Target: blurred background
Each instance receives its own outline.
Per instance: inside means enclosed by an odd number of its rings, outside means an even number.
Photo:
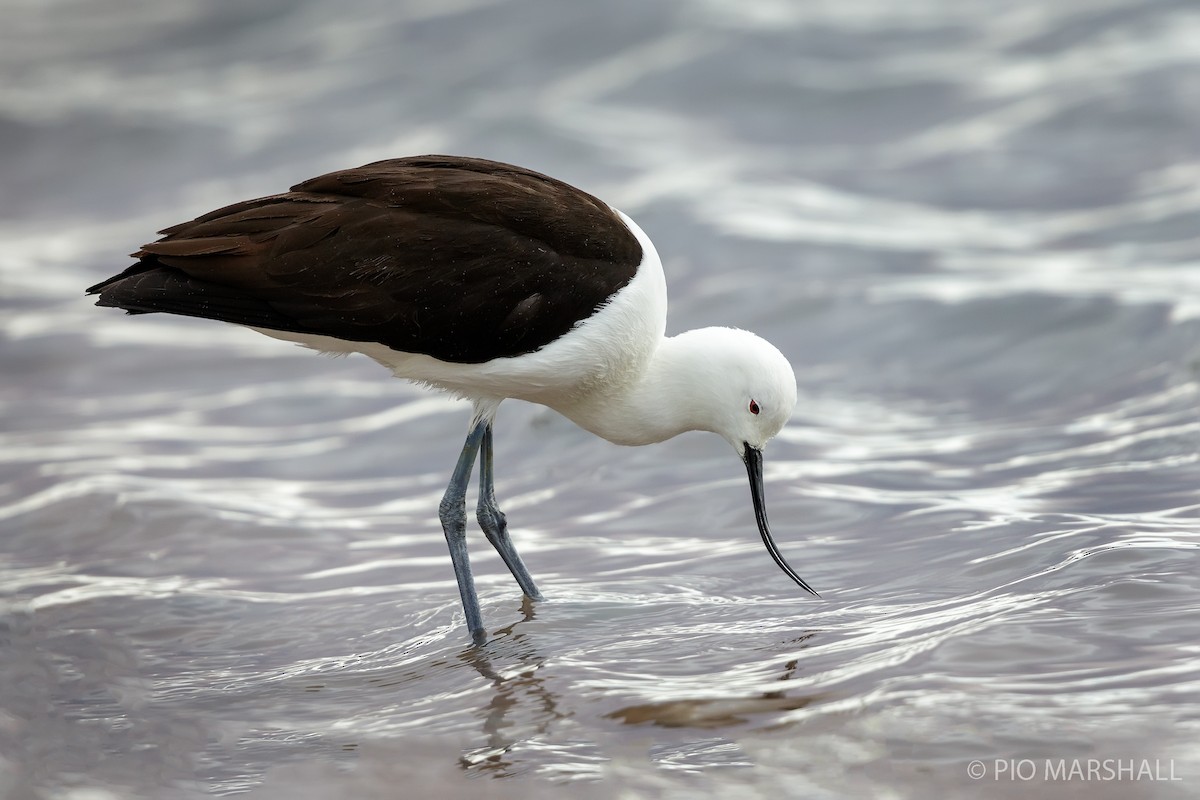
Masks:
[[[1189,0],[928,0],[573,2],[546,0],[313,1],[0,0],[0,798],[179,798],[250,792],[250,797],[557,796],[569,781],[583,797],[1194,796],[1200,776],[1200,524],[1197,492],[1200,284],[1200,7]],[[480,534],[471,547],[491,643],[470,649],[435,509],[468,420],[465,406],[406,385],[364,358],[328,359],[229,325],[95,309],[82,290],[130,264],[126,256],[163,227],[334,169],[430,151],[514,161],[574,183],[630,213],[658,244],[673,300],[668,332],[717,323],[752,329],[774,341],[796,366],[800,406],[767,455],[768,505],[780,548],[824,599],[802,598],[758,542],[741,466],[718,438],[694,433],[654,448],[617,449],[541,408],[506,403],[497,426],[498,496],[546,603],[527,605]],[[1046,780],[1047,760],[1159,761],[1158,782]],[[996,780],[1013,758],[1035,762],[1034,779]]]

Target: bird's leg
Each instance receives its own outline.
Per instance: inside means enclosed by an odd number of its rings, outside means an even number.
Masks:
[[[475,644],[482,645],[486,638],[470,566],[466,541],[466,522],[465,499],[467,486],[481,442],[489,428],[486,422],[480,421],[469,432],[439,508],[439,516],[448,545],[469,631]]]
[[[516,550],[508,533],[505,514],[499,509],[495,498],[493,464],[493,440],[491,423],[484,422],[481,450],[480,477],[477,519],[488,540],[492,544],[508,567],[524,594],[532,600],[541,600],[542,596]]]

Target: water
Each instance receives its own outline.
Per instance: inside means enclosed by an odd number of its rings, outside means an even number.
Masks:
[[[1192,2],[773,1],[570,4],[539,0],[337,4],[6,0],[0,30],[0,592],[0,796],[8,798],[184,798],[248,792],[252,798],[545,797],[661,797],[1195,796],[1200,778],[1200,501],[1200,345],[1200,12]],[[124,255],[167,224],[337,168],[430,150],[474,154],[526,164],[582,185],[629,211],[656,240],[669,273],[672,332],[712,323],[750,327],[776,342],[797,367],[798,413],[767,452],[768,506],[781,549],[824,598],[808,599],[777,570],[757,539],[742,465],[717,437],[695,433],[654,448],[617,449],[538,407],[505,404],[497,428],[498,495],[547,602],[528,606],[480,534],[471,543],[490,645],[469,648],[435,509],[467,422],[464,406],[403,384],[366,359],[327,359],[240,329],[194,320],[126,316],[93,307],[81,289],[127,265]],[[1090,757],[1138,771],[1116,781],[1052,771]]]

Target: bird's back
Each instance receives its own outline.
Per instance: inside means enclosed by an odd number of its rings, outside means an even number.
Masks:
[[[164,230],[164,237],[133,254],[139,263],[88,290],[103,304],[136,313],[162,312],[209,318],[277,331],[380,344],[395,351],[422,354],[445,362],[471,364],[538,351],[596,312],[635,276],[643,255],[642,245],[616,212],[595,197],[539,173],[498,162],[450,156],[426,156],[383,161],[314,178],[283,194],[238,203]]]

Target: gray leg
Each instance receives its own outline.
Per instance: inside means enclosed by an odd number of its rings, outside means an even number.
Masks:
[[[507,566],[525,595],[534,600],[542,600],[541,595],[516,550],[508,533],[505,514],[498,508],[494,491],[492,426],[487,423],[480,423],[485,425],[481,445],[480,483],[477,513],[477,519],[488,540],[495,548]]]
[[[480,422],[469,432],[439,508],[439,516],[448,545],[469,631],[475,644],[480,645],[487,641],[472,576],[467,549],[465,528],[466,524],[465,497],[467,485],[481,441],[490,429],[485,422]]]

